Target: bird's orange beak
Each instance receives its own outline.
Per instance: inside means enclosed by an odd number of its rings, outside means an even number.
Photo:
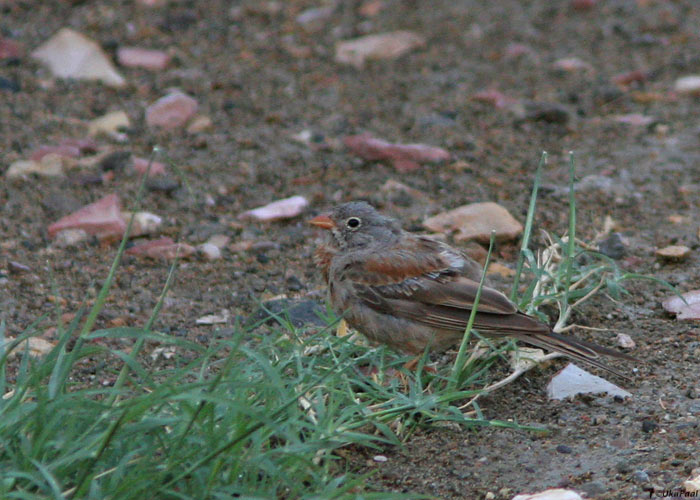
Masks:
[[[321,214],[308,221],[312,225],[319,227],[323,229],[329,230],[335,227],[335,224],[328,215]]]

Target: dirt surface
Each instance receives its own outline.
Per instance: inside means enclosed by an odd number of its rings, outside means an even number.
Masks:
[[[197,245],[215,233],[256,242],[256,251],[224,251],[221,260],[188,259],[181,266],[155,328],[207,343],[215,328],[195,325],[195,319],[228,308],[233,319],[250,315],[256,298],[320,296],[321,281],[310,261],[316,234],[303,220],[340,200],[367,199],[414,231],[426,217],[469,202],[496,201],[524,221],[534,171],[542,149],[550,153],[536,226],[561,235],[566,228],[568,151],[576,151],[578,178],[591,176],[578,192],[579,235],[591,241],[603,230],[605,216],[611,216],[628,243],[620,267],[666,279],[684,291],[700,287],[697,214],[700,197],[700,100],[672,92],[675,79],[700,72],[700,5],[694,0],[599,0],[589,9],[574,9],[582,1],[341,1],[330,16],[304,28],[294,18],[316,2],[295,0],[283,2],[171,1],[150,9],[135,2],[8,1],[0,3],[0,33],[25,45],[25,56],[0,61],[0,172],[39,146],[86,135],[86,122],[114,110],[125,110],[133,123],[123,144],[101,138],[99,147],[145,157],[159,144],[188,179],[191,194],[169,167],[168,179],[181,187],[147,190],[142,208],[165,217],[163,233]],[[486,417],[548,426],[547,436],[508,430],[439,430],[417,433],[401,448],[384,450],[387,462],[372,462],[373,453],[357,451],[347,463],[355,471],[376,470],[370,481],[376,489],[430,494],[440,498],[511,498],[514,494],[565,485],[599,499],[647,498],[678,487],[700,463],[700,337],[695,324],[676,321],[664,313],[659,302],[667,293],[658,286],[634,282],[622,303],[599,298],[576,316],[577,322],[606,331],[577,330],[575,334],[614,347],[616,331],[629,334],[638,346],[630,352],[643,361],[620,366],[634,378],[624,386],[634,394],[625,402],[598,396],[561,402],[547,400],[544,386],[564,362],[533,372],[480,402]],[[116,248],[91,241],[70,249],[52,247],[46,227],[62,216],[113,191],[129,206],[134,200],[139,177],[118,168],[111,182],[94,182],[100,168],[69,171],[68,177],[0,181],[0,314],[13,336],[54,307],[53,282],[68,312],[94,297],[108,270]],[[168,50],[175,56],[170,68],[160,71],[119,68],[129,84],[117,90],[94,83],[55,79],[27,54],[65,25],[97,41],[110,53],[123,44]],[[142,325],[157,300],[169,263],[126,257],[98,326]],[[361,161],[342,147],[342,136],[366,131],[394,142],[420,142],[449,149],[455,160],[400,174],[389,164]],[[426,45],[395,60],[370,62],[361,70],[333,61],[337,40],[402,29],[424,34]],[[144,109],[174,86],[193,96],[214,125],[204,132],[157,132],[144,125]],[[238,213],[298,193],[312,202],[304,216],[265,225],[237,219]],[[680,263],[658,262],[654,249],[680,243],[694,250]],[[518,104],[504,109],[471,98],[476,92],[496,88]],[[394,193],[378,189],[390,178],[414,187],[421,195]],[[555,69],[554,61],[575,56],[591,66],[569,72]],[[617,122],[616,117],[635,112],[654,119],[644,126]],[[518,246],[499,245],[496,260],[512,265]],[[109,384],[117,374],[108,366],[94,370],[92,377]],[[638,69],[642,75],[625,85],[614,78]],[[306,129],[312,133],[309,145],[292,138]],[[517,56],[515,42],[528,48]]]

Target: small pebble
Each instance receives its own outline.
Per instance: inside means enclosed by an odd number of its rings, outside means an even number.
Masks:
[[[645,471],[641,470],[637,470],[632,474],[633,480],[637,483],[645,483],[649,482],[650,479],[648,475]]]
[[[620,259],[625,256],[625,245],[620,234],[621,233],[611,233],[610,235],[598,244],[598,251],[604,255],[606,255],[612,259]]]
[[[636,347],[636,343],[634,341],[629,335],[622,333],[618,333],[617,336],[617,341],[619,346],[624,348],[631,349],[635,347]]]
[[[571,454],[573,451],[573,449],[567,445],[561,444],[556,447],[556,451],[563,454]]]
[[[626,460],[623,459],[617,463],[615,467],[617,471],[618,472],[624,474],[631,472],[631,467],[630,463]]]
[[[642,431],[645,433],[650,433],[654,431],[658,428],[658,424],[650,420],[643,420],[642,423]]]
[[[373,457],[373,460],[376,462],[387,462],[388,460],[388,458],[386,456],[382,455],[377,455]]]
[[[221,250],[216,246],[210,243],[205,243],[198,246],[197,249],[202,256],[206,259],[211,261],[212,260],[218,260],[221,256]]]
[[[660,249],[655,252],[657,257],[664,260],[673,261],[679,261],[683,260],[688,257],[691,251],[689,247],[681,245],[673,245]]]

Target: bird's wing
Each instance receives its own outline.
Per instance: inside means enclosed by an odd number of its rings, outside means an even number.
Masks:
[[[464,268],[472,270],[473,264],[449,247],[437,241],[426,238],[413,238],[402,245],[392,247],[384,252],[380,251],[356,261],[346,267],[343,275],[353,283],[358,293],[373,308],[391,310],[395,307],[400,314],[404,314],[414,320],[430,324],[434,323],[463,330],[475,301],[479,283],[463,275]],[[496,316],[509,316],[517,313],[517,308],[502,292],[483,286],[478,307],[479,313],[486,313]]]

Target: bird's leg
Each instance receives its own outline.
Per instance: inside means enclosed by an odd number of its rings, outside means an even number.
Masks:
[[[403,366],[406,370],[411,371],[415,371],[423,355],[419,355],[405,363]],[[424,365],[423,368],[425,371],[433,374],[437,374],[437,370],[432,366]]]

